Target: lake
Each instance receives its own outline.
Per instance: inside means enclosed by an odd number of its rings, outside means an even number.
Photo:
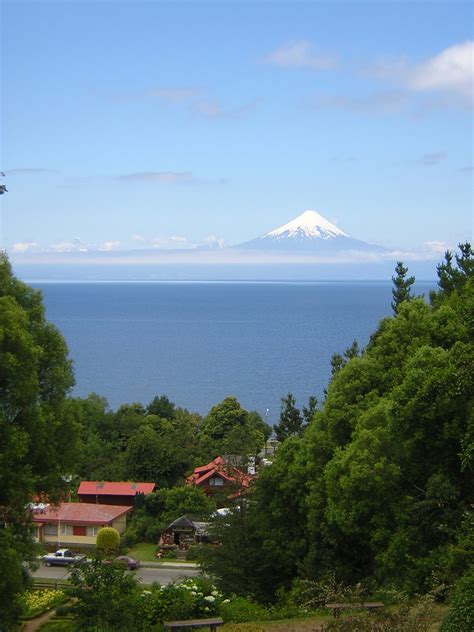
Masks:
[[[277,422],[281,397],[292,391],[301,407],[312,393],[321,398],[330,376],[330,358],[333,353],[343,351],[356,338],[361,346],[366,344],[380,319],[391,314],[391,284],[387,282],[351,282],[229,283],[37,283],[31,284],[42,290],[48,319],[58,327],[66,339],[74,365],[76,380],[74,394],[81,396],[94,392],[106,397],[114,409],[122,403],[138,402],[147,403],[156,395],[165,394],[178,405],[203,414],[228,395],[235,395],[244,407],[258,411],[272,423]],[[427,294],[433,283],[417,283],[416,292]]]

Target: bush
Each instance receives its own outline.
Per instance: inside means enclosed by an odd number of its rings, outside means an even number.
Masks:
[[[224,621],[240,622],[261,621],[269,619],[270,612],[263,606],[245,597],[235,597],[226,603],[222,602],[221,615]]]
[[[186,619],[198,617],[209,617],[219,614],[223,600],[223,596],[210,581],[202,578],[190,578],[178,583],[172,583],[161,587],[156,585],[152,586],[150,590],[143,590],[142,595],[142,603],[140,609],[140,615],[147,622],[151,624],[168,619]]]
[[[203,546],[195,545],[191,545],[187,551],[186,559],[190,561],[195,561],[200,559],[202,555],[202,552]]]
[[[456,586],[451,603],[451,607],[441,627],[441,632],[471,632],[474,628],[474,568],[459,580]]]
[[[293,606],[302,607],[309,610],[315,610],[323,606],[329,602],[359,602],[363,599],[362,588],[360,584],[354,587],[346,586],[336,580],[335,574],[333,573],[318,581],[298,578],[294,580],[290,591],[285,595],[284,599],[288,605]]]
[[[123,535],[123,544],[128,547],[133,547],[139,540],[137,530],[132,527],[128,527],[125,531]]]
[[[111,553],[117,551],[120,545],[120,534],[115,528],[111,527],[105,527],[99,530],[96,541],[97,547],[102,553]]]
[[[105,564],[100,560],[94,560],[89,564],[84,564],[73,567],[71,571],[71,583],[77,588],[74,594],[77,600],[75,606],[75,613],[79,629],[84,630],[96,628],[102,632],[128,632],[135,629],[136,624],[141,618],[141,596],[142,590],[136,578],[127,571],[113,564]]]

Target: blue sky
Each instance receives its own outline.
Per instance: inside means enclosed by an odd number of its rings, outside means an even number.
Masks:
[[[3,61],[2,162],[8,193],[2,197],[2,244],[13,254],[41,251],[187,247],[214,241],[236,244],[273,229],[308,208],[315,209],[352,236],[388,247],[438,253],[462,240],[472,239],[472,39],[472,6],[462,2],[168,2],[71,1],[52,2],[2,2]]]

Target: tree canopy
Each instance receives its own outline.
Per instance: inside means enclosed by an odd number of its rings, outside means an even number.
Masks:
[[[445,262],[438,267],[439,287],[428,303],[418,296],[398,302],[395,316],[383,319],[364,350],[348,350],[337,364],[322,405],[300,438],[287,439],[277,452],[272,465],[264,469],[250,495],[240,547],[242,557],[258,555],[258,568],[252,576],[253,593],[270,600],[278,588],[288,587],[295,576],[317,580],[334,571],[339,582],[394,586],[411,592],[432,589],[434,581],[451,583],[468,568],[474,558],[474,542],[469,535],[474,503],[474,285],[474,257],[467,243],[455,257],[447,253]],[[226,555],[226,537],[217,555],[221,559]],[[208,567],[212,573],[212,558]]]
[[[21,589],[22,562],[32,557],[34,552],[29,526],[28,506],[36,496],[58,499],[66,486],[64,475],[72,471],[77,450],[78,426],[69,416],[66,397],[74,381],[66,344],[57,329],[46,320],[40,293],[15,278],[6,255],[0,252],[0,504],[2,515],[0,531],[0,567],[9,570],[0,580],[1,595],[12,593],[10,599],[1,599],[0,618],[8,626],[15,612],[15,600],[12,586]],[[3,586],[4,582],[11,582],[11,586]]]

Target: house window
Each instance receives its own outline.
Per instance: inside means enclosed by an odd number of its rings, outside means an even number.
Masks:
[[[62,526],[61,524],[61,535],[72,535],[73,533],[73,526],[71,525],[67,525],[63,524]]]
[[[58,528],[57,524],[44,524],[43,529],[43,533],[44,535],[48,535],[57,536],[58,532]]]
[[[88,526],[86,530],[86,535],[90,537],[96,536],[98,532],[99,528],[98,526]]]
[[[209,482],[210,486],[215,487],[223,486],[223,480],[221,477],[215,476],[211,478]]]

